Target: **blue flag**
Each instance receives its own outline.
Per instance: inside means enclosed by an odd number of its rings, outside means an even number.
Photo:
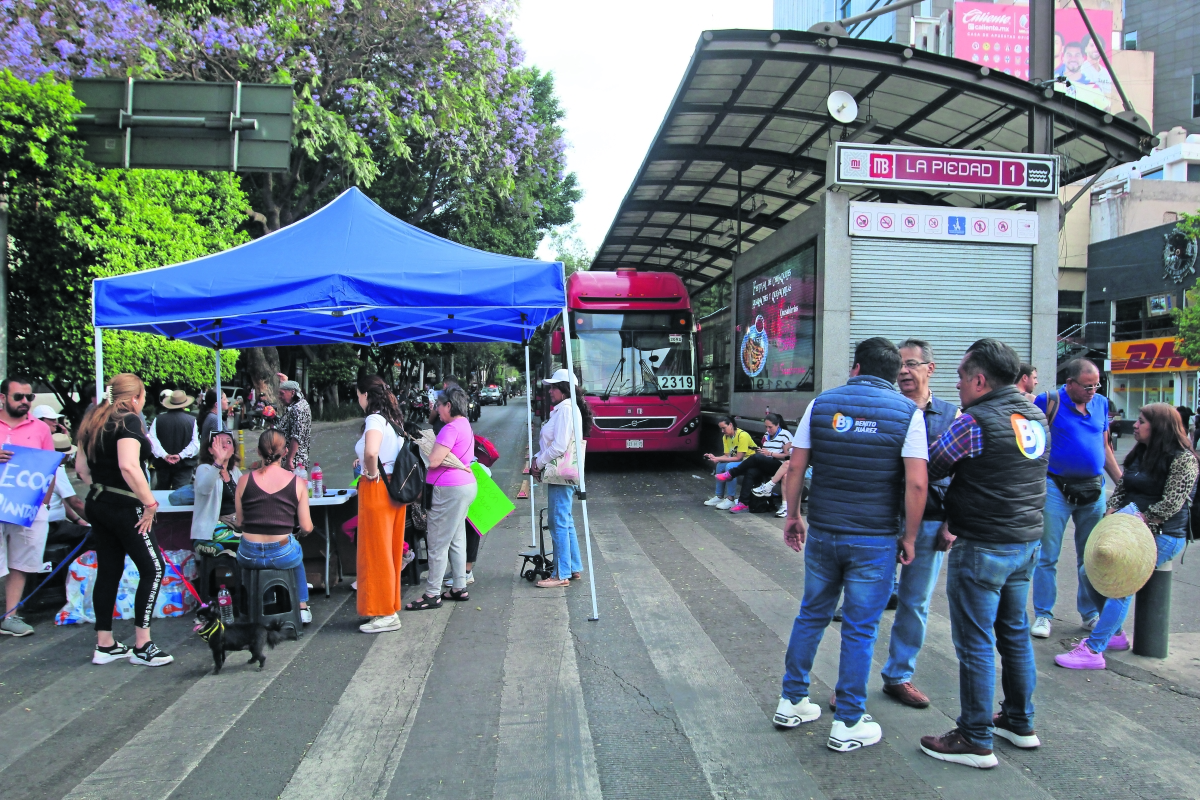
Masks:
[[[13,453],[11,460],[0,465],[0,522],[17,524],[27,527],[32,524],[54,478],[57,468],[65,457],[64,453],[7,444],[2,449]]]

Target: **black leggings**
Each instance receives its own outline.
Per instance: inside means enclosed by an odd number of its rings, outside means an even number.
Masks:
[[[737,465],[728,470],[729,475],[740,479],[739,502],[748,506],[753,495],[753,489],[767,480],[773,478],[783,461],[758,453],[754,453]]]
[[[143,629],[149,627],[165,568],[153,531],[142,535],[137,530],[140,506],[123,505],[90,499],[86,501],[85,511],[92,526],[91,541],[97,554],[97,573],[93,596],[93,604],[96,616],[95,631],[112,631],[112,617],[127,554],[137,568],[140,576],[135,598],[135,624]]]

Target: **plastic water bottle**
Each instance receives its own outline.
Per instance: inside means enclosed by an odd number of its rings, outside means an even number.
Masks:
[[[301,465],[294,468],[294,473],[301,482],[303,484],[307,486],[309,496],[311,499],[312,493],[312,486],[308,479],[308,471]]]
[[[319,498],[324,497],[323,473],[320,467],[319,463],[314,462],[314,466],[312,474],[312,486],[313,488],[312,497]]]
[[[226,586],[222,584],[218,593],[218,603],[220,619],[224,624],[229,625],[233,623],[234,619],[233,602],[232,597]]]

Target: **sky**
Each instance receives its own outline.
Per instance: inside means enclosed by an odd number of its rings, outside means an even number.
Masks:
[[[557,92],[566,115],[564,125],[568,142],[568,169],[576,173],[585,197],[575,206],[578,235],[591,253],[599,246],[655,135],[686,69],[701,33],[706,29],[770,29],[772,0],[521,0],[513,27],[526,51],[527,62],[554,73]],[[538,256],[552,257],[544,241]]]

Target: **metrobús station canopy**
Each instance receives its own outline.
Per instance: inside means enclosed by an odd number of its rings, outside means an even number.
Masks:
[[[793,31],[705,31],[654,141],[602,244],[593,270],[627,266],[680,273],[693,292],[727,275],[737,254],[746,252],[814,204],[826,187],[826,157],[835,141],[1010,152],[1052,153],[1060,158],[1060,186],[1099,173],[1111,157],[1117,163],[1141,157],[1154,143],[1148,127],[1132,114],[1112,115],[1052,90],[972,63],[898,45]],[[852,199],[972,207],[1009,208],[1027,199],[952,192],[932,194],[845,187]],[[833,121],[825,103],[835,89],[851,93],[860,107],[857,120],[846,125]],[[1040,148],[1032,137],[1034,111],[1051,114],[1048,139]]]

